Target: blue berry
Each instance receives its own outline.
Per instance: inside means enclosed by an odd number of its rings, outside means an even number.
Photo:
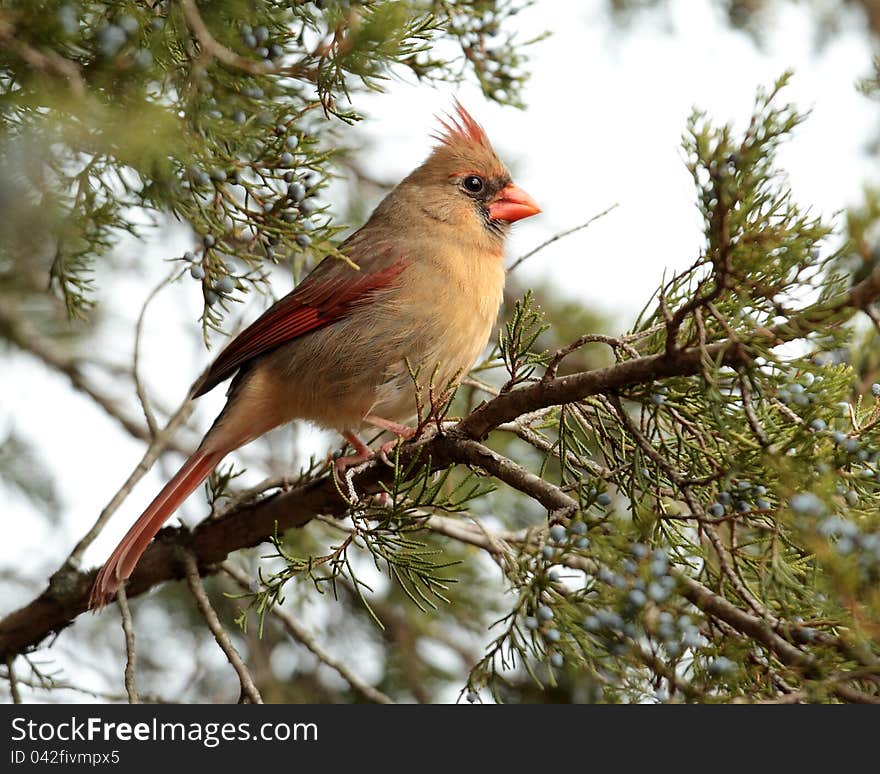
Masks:
[[[554,643],[558,642],[561,638],[560,632],[556,628],[548,629],[545,635],[546,640]]]
[[[541,548],[541,555],[546,559],[551,559],[554,555],[554,549],[550,546],[546,545]]]
[[[771,503],[767,500],[763,498],[759,498],[755,503],[757,510],[768,510],[772,508]]]
[[[571,524],[570,528],[570,532],[575,535],[585,535],[588,529],[586,523],[582,521],[578,521]]]
[[[623,625],[623,620],[617,611],[603,610],[597,611],[596,615],[602,625],[611,629],[620,629]]]
[[[824,503],[816,495],[811,492],[795,493],[790,499],[790,506],[796,513],[812,515],[819,515],[824,512],[825,508]]]
[[[827,426],[825,421],[820,418],[815,418],[817,419],[812,420],[809,427],[815,431],[820,432],[825,430]]]
[[[549,606],[545,605],[540,605],[537,610],[537,614],[538,618],[542,621],[546,621],[551,620],[554,616],[553,610]]]
[[[550,657],[550,662],[553,667],[557,668],[561,668],[564,663],[564,658],[562,654],[558,652],[553,652]]]
[[[638,589],[634,589],[628,593],[628,601],[637,609],[643,608],[647,601],[647,597],[645,593]]]
[[[213,180],[217,182],[223,182],[227,180],[227,175],[225,171],[220,168],[216,167],[211,169],[210,175]]]
[[[299,204],[299,208],[301,212],[305,215],[309,215],[314,212],[317,207],[316,203],[311,199],[303,199]]]
[[[650,551],[649,547],[643,543],[634,543],[631,548],[632,553],[636,558],[641,559],[647,557]]]
[[[114,56],[125,43],[127,36],[124,30],[120,27],[116,25],[111,24],[104,27],[99,31],[98,36],[99,49],[104,56],[108,58]]]
[[[263,43],[267,41],[269,37],[269,33],[268,29],[263,24],[254,29],[254,34],[258,42]]]
[[[305,197],[306,193],[304,185],[299,182],[291,182],[287,189],[288,197],[295,202],[301,202]]]
[[[129,14],[123,14],[118,20],[119,26],[129,35],[134,35],[139,30],[140,26],[136,18]]]
[[[584,629],[590,632],[598,632],[601,628],[601,624],[598,618],[594,615],[590,615],[584,618],[583,625]]]
[[[219,297],[215,292],[211,290],[207,290],[205,293],[205,297],[206,303],[210,306],[214,305],[218,301]]]
[[[311,243],[311,238],[308,234],[301,233],[296,236],[295,240],[298,246],[302,248],[308,247]]]
[[[718,518],[723,516],[725,512],[724,506],[716,502],[711,505],[708,510],[711,516]]]
[[[586,537],[582,537],[577,540],[575,544],[576,548],[583,549],[587,548],[590,544],[590,540]]]
[[[474,703],[478,701],[478,694],[474,691],[468,691],[466,697],[467,701],[470,703]]]
[[[839,445],[843,443],[847,438],[846,434],[840,431],[834,431],[832,434],[832,438],[835,443]]]
[[[762,496],[767,493],[767,489],[764,485],[759,485],[754,487],[753,492],[755,495]]]
[[[257,45],[257,41],[253,34],[248,32],[242,34],[242,40],[245,45],[249,48],[255,48]]]
[[[247,118],[245,112],[241,110],[236,110],[232,115],[232,121],[237,124],[244,124]]]
[[[191,251],[186,251],[183,256],[184,260],[191,262],[195,260],[195,256],[193,252]]]
[[[880,397],[880,383],[873,383],[871,387],[871,392],[874,397]]]
[[[70,5],[64,5],[59,8],[56,13],[56,17],[66,35],[71,35],[78,30],[78,17],[76,9]]]
[[[538,629],[539,623],[537,619],[531,616],[525,618],[525,625],[528,630],[534,631]]]
[[[214,288],[216,292],[224,294],[231,293],[235,286],[234,280],[230,276],[225,276],[216,281]]]
[[[742,480],[738,482],[737,487],[740,491],[749,491],[752,487],[752,483],[747,480]]]
[[[664,404],[666,400],[666,396],[658,393],[653,393],[650,397],[651,400],[655,405],[660,406]]]
[[[751,508],[750,504],[746,501],[742,500],[737,503],[737,512],[744,513],[750,510]]]
[[[551,582],[556,582],[560,579],[560,575],[558,570],[554,568],[550,570],[547,574],[548,580]]]
[[[280,164],[283,166],[288,167],[292,165],[294,161],[294,158],[292,154],[286,151],[281,154],[280,159]]]
[[[606,493],[602,493],[597,496],[596,501],[599,506],[605,507],[611,504],[612,500],[611,496]]]
[[[722,505],[727,506],[732,503],[732,497],[727,491],[723,491],[718,493],[717,497],[717,501]]]
[[[851,537],[844,535],[838,539],[835,547],[837,551],[841,556],[845,556],[853,552],[855,548],[855,541]]]
[[[299,138],[295,135],[291,135],[286,138],[285,143],[286,147],[291,151],[296,149],[299,143]]]
[[[566,532],[565,528],[561,525],[558,524],[551,527],[549,531],[549,535],[552,540],[556,542],[560,542],[564,540],[566,536]]]
[[[204,279],[205,275],[205,272],[202,266],[198,265],[193,265],[190,269],[190,273],[193,279],[200,280]]]
[[[708,664],[708,673],[714,676],[718,676],[731,674],[736,671],[736,664],[729,659],[723,656],[718,657]]]
[[[656,581],[649,582],[647,589],[647,595],[654,601],[658,603],[665,601],[668,597],[669,593],[661,584]]]
[[[148,49],[140,48],[134,53],[133,60],[134,64],[139,68],[145,70],[151,67],[154,62],[154,58],[152,54]],[[221,113],[218,117],[218,118],[223,117]],[[212,111],[213,113],[218,111]]]

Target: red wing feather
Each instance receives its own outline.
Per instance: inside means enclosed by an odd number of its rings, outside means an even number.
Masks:
[[[323,327],[346,316],[354,306],[369,299],[371,293],[390,285],[409,263],[404,260],[398,260],[372,272],[360,272],[337,259],[327,258],[296,288],[269,308],[266,312],[227,345],[201,380],[194,385],[193,397],[198,397],[233,375],[246,362],[286,342]]]

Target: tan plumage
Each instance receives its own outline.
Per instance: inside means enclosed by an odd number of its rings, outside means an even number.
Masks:
[[[465,374],[486,344],[500,307],[504,282],[503,250],[509,223],[540,211],[532,199],[511,183],[509,173],[494,152],[483,130],[458,103],[457,117],[441,122],[443,130],[430,156],[383,199],[366,224],[345,241],[341,249],[358,266],[357,270],[337,259],[326,258],[294,289],[231,342],[191,392],[195,398],[234,374],[226,405],[195,453],[155,499],[115,549],[97,577],[90,600],[93,607],[103,605],[129,575],[154,534],[226,454],[291,419],[305,419],[343,433],[357,453],[336,463],[338,469],[367,458],[370,452],[354,434],[369,424],[408,437],[412,432],[399,424],[416,416],[416,392],[406,362],[418,369],[421,386],[442,388]]]

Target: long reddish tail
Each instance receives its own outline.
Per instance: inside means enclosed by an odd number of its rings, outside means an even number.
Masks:
[[[113,597],[121,584],[128,578],[152,539],[166,521],[209,474],[222,458],[225,452],[199,450],[194,453],[178,472],[166,485],[129,530],[107,560],[97,576],[90,595],[89,607],[99,609]]]

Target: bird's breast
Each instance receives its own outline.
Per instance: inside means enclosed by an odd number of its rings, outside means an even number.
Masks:
[[[400,292],[391,301],[393,307],[388,313],[399,320],[400,328],[398,359],[405,357],[420,368],[423,382],[430,381],[440,389],[470,369],[487,344],[497,317],[502,299],[505,275],[502,254],[494,253],[476,255],[450,251],[436,251],[429,258],[413,262],[400,277]]]

